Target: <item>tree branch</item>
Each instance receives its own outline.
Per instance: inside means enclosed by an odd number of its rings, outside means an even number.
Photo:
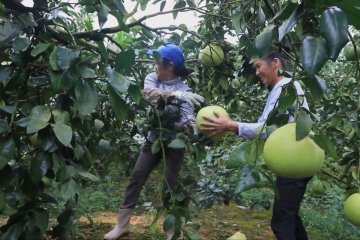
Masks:
[[[128,18],[134,15],[137,11],[138,7],[140,3],[140,1],[137,1],[137,2],[134,8],[127,16],[127,18]]]
[[[198,12],[208,15],[224,18],[229,20],[230,18],[225,17],[220,15],[214,14],[208,12],[200,11],[199,9],[191,7],[182,7],[184,8],[172,9],[174,10],[165,11],[147,15],[140,18],[136,21],[125,25],[129,28],[136,26],[140,26],[144,20],[161,15],[177,12],[197,11]],[[119,26],[116,27],[106,28],[100,30],[96,30],[83,32],[74,33],[73,35],[76,37],[81,38],[87,38],[93,34],[102,33],[108,34],[109,33],[115,33],[120,31],[123,29]]]

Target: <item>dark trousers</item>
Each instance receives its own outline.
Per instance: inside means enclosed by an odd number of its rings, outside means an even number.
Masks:
[[[308,236],[299,214],[300,205],[302,201],[306,188],[308,181],[312,178],[305,178],[297,179],[277,177],[276,182],[276,192],[274,202],[273,211],[273,215],[271,221],[271,227],[277,239],[278,240],[308,240]]]
[[[124,195],[124,199],[120,207],[121,209],[128,208],[133,208],[136,206],[139,195],[141,190],[149,176],[151,172],[162,159],[163,155],[161,150],[155,154],[151,154],[151,148],[152,144],[146,140],[141,150],[135,165],[134,169],[130,178],[130,182],[128,186]],[[165,183],[171,190],[175,190],[178,182],[178,176],[182,165],[184,161],[184,150],[165,148]]]

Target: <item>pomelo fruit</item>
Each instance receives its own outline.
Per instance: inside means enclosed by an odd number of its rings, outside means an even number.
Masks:
[[[352,43],[351,42],[349,43],[344,47],[344,51],[345,59],[349,61],[355,61],[356,59],[354,47]],[[356,45],[357,49],[357,53],[360,58],[360,46],[358,45]]]
[[[292,178],[300,178],[312,176],[320,170],[324,162],[324,151],[308,136],[299,141],[296,141],[296,123],[289,123],[275,130],[268,138],[265,143],[264,150],[264,157],[266,166],[278,176]]]
[[[224,58],[224,53],[221,47],[217,45],[213,44],[211,44],[202,49],[199,55],[199,58],[202,64],[206,66],[212,67],[220,65],[223,62]]]
[[[360,193],[355,193],[351,195],[345,200],[344,207],[344,214],[348,221],[355,225],[360,227]]]
[[[219,115],[223,117],[228,118],[228,114],[224,108],[217,106],[208,106],[199,110],[196,117],[196,125],[197,129],[201,130],[201,124],[206,123],[208,122],[202,117],[206,117],[211,119],[216,117],[214,114],[214,112],[218,113]],[[211,138],[215,141],[219,140],[222,136],[226,134],[227,133],[221,133],[213,136]],[[202,131],[204,134],[208,136],[209,134],[208,132]]]
[[[313,194],[320,195],[324,195],[326,192],[328,188],[328,184],[325,182],[319,179],[315,179],[311,182],[310,187],[310,189]]]

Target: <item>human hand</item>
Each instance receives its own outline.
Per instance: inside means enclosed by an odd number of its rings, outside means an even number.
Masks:
[[[187,92],[175,91],[174,93],[173,91],[173,96],[177,99],[185,101],[193,108],[194,108],[194,104],[195,105],[199,106],[205,100],[204,97],[201,96],[195,93]]]
[[[214,112],[214,118],[203,117],[206,121],[205,123],[201,124],[201,131],[203,131],[207,132],[209,137],[228,131],[236,132],[238,127],[237,122],[225,117],[219,116],[221,115],[216,112]]]

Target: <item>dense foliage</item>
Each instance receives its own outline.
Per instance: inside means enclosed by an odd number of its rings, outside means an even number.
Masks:
[[[137,139],[146,131],[146,104],[140,93],[144,78],[151,70],[153,60],[146,55],[146,49],[155,48],[165,41],[171,41],[183,47],[192,74],[187,80],[197,93],[205,97],[208,103],[225,107],[233,118],[243,121],[255,121],[261,112],[266,91],[258,84],[250,60],[277,49],[285,51],[289,61],[289,71],[280,73],[302,81],[312,112],[296,107],[301,99],[297,99],[293,86],[288,84],[281,97],[278,109],[271,114],[264,131],[270,132],[283,123],[287,113],[293,111],[296,116],[298,138],[303,138],[313,131],[312,137],[326,151],[327,157],[323,173],[351,192],[360,191],[359,130],[360,102],[360,65],[357,53],[360,25],[360,6],[357,0],[274,1],[270,0],[206,1],[180,0],[175,2],[138,0],[135,9],[125,9],[121,0],[81,0],[77,1],[35,0],[33,7],[25,7],[19,0],[2,0],[0,4],[0,135],[0,211],[10,218],[0,230],[2,239],[41,239],[47,231],[50,217],[57,217],[57,222],[49,234],[64,240],[70,232],[75,219],[82,186],[88,181],[103,181],[109,163],[122,160],[125,173],[131,170],[139,143]],[[200,206],[210,207],[217,199],[228,203],[232,198],[240,201],[241,193],[252,187],[261,187],[260,182],[271,182],[273,177],[264,167],[261,155],[262,141],[240,141],[230,136],[223,139],[219,146],[205,147],[198,143],[188,144],[189,160],[193,173],[183,177],[183,192],[172,195],[175,202],[165,222],[167,227],[175,222],[175,216],[193,200]],[[145,25],[145,20],[166,13],[162,10],[166,4],[174,4],[173,10],[169,11],[176,18],[178,12],[195,11],[201,14],[202,20],[197,31],[188,30],[186,25],[153,28]],[[197,60],[200,49],[215,42],[223,49],[225,56],[223,63],[216,67],[205,67]],[[140,19],[131,17],[139,9],[145,10],[149,4],[158,4],[159,12]],[[340,52],[349,41],[355,53],[355,61],[348,62]],[[103,28],[110,14],[116,18],[118,26],[110,28]],[[239,162],[237,170],[228,170],[224,160]],[[197,182],[198,194],[186,192],[186,186],[192,187]],[[227,33],[239,39],[236,44],[225,41]],[[185,147],[183,140],[179,139],[172,146]],[[95,29],[95,21],[99,22],[100,30]]]

